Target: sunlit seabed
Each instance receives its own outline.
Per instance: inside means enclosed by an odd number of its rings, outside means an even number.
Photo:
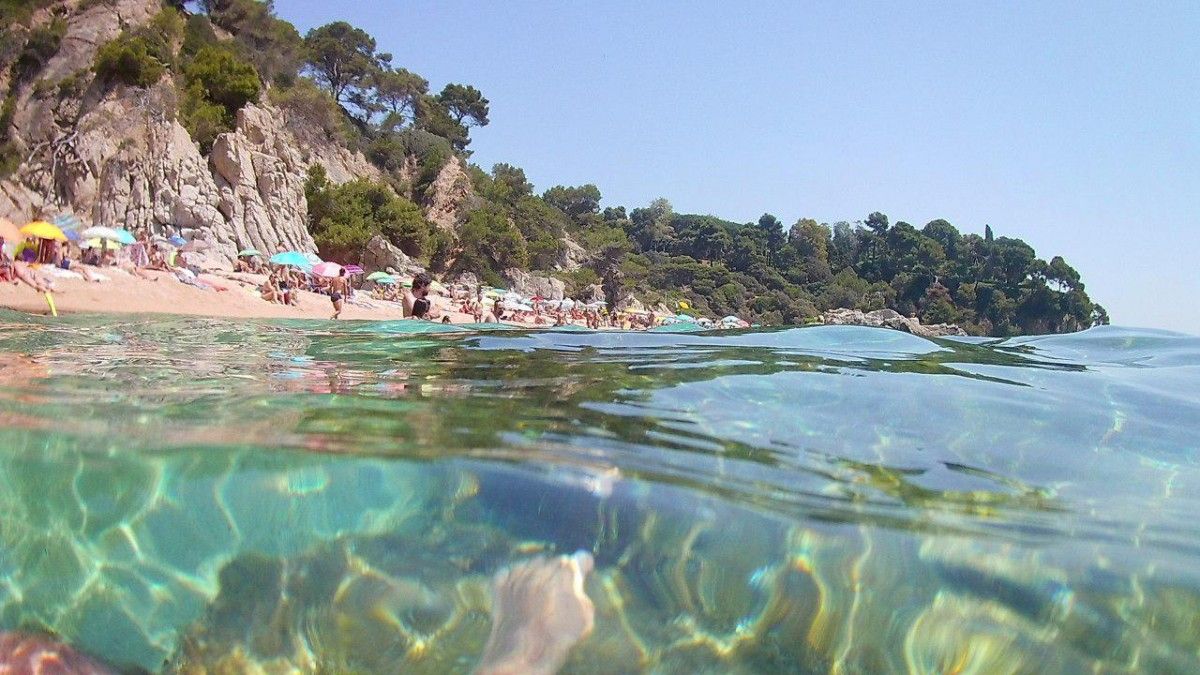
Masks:
[[[469,672],[491,626],[489,578],[497,569],[540,553],[594,552],[597,568],[585,587],[597,608],[595,631],[573,651],[566,672],[1196,672],[1200,664],[1200,338],[1106,327],[1066,337],[930,341],[892,331],[846,327],[722,333],[610,333],[474,330],[408,322],[346,324],[89,317],[50,321],[0,313],[0,629],[47,629],[110,663],[156,671]]]

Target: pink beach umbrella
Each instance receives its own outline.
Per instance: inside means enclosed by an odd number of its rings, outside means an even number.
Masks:
[[[351,264],[353,265],[346,265],[345,268],[348,275],[358,275],[363,273],[365,271],[360,266]]]
[[[312,267],[312,273],[318,276],[327,277],[338,277],[343,268],[342,266],[334,262],[322,262]]]

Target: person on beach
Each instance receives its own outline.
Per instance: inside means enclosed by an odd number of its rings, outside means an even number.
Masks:
[[[431,277],[426,273],[422,272],[415,276],[412,283],[412,288],[404,293],[403,304],[403,312],[406,317],[430,319],[440,319],[440,313],[433,307],[432,302],[428,297],[432,281]]]
[[[344,303],[344,299],[349,293],[349,280],[345,268],[339,269],[339,276],[331,280],[330,285],[330,297],[334,308],[334,312],[331,318],[334,320],[338,319],[342,311]]]

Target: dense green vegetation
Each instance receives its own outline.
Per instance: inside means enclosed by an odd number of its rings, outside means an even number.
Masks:
[[[415,256],[432,253],[426,246],[430,238],[430,229],[418,205],[383,185],[360,179],[337,185],[331,184],[327,179],[325,171],[319,164],[310,168],[305,190],[309,209],[310,229],[322,257],[348,263],[359,262],[364,248],[371,237],[377,234],[383,235],[408,255]]]
[[[636,209],[603,205],[596,185],[554,186],[538,195],[520,167],[496,163],[490,172],[469,163],[470,129],[489,124],[489,101],[474,86],[450,82],[433,94],[427,79],[396,64],[367,31],[340,20],[303,34],[274,15],[272,3],[253,0],[202,0],[196,3],[167,2],[151,24],[128,30],[98,51],[94,69],[103,84],[148,88],[169,75],[180,93],[178,117],[206,153],[218,135],[233,128],[237,110],[265,95],[293,120],[337,143],[364,153],[385,178],[332,185],[318,166],[306,183],[311,230],[323,256],[355,262],[371,235],[382,234],[408,254],[423,258],[436,273],[472,272],[497,284],[508,267],[526,268],[559,276],[577,296],[599,285],[611,305],[633,293],[648,304],[662,302],[675,309],[684,300],[697,312],[714,316],[732,314],[769,324],[804,323],[830,307],[891,308],[929,323],[958,322],[973,333],[998,335],[1075,330],[1109,320],[1103,308],[1090,300],[1076,271],[1061,258],[1039,259],[1031,247],[1018,239],[963,233],[942,219],[918,227],[873,213],[860,223],[821,223],[805,218],[788,227],[768,213],[752,223],[735,223],[709,215],[677,214],[665,198]],[[0,47],[0,67],[9,68],[14,84],[0,113],[0,133],[9,128],[15,87],[32,79],[57,49],[66,25],[61,18],[30,31],[19,27],[39,1],[0,0],[0,17],[13,17],[3,35],[14,38]],[[456,234],[435,227],[423,217],[419,204],[430,202],[432,186],[447,162],[456,157],[466,166],[473,196],[462,210]]]

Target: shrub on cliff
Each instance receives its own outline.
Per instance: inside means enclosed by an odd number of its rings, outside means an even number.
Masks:
[[[181,103],[181,121],[205,154],[209,152],[217,136],[233,129],[237,110],[258,98],[261,85],[254,67],[241,59],[228,47],[221,45],[209,45],[201,48],[184,68],[185,87]]]
[[[184,74],[189,87],[198,86],[207,100],[225,108],[231,115],[248,103],[257,99],[261,89],[258,73],[251,64],[243,60],[231,49],[222,45],[209,45],[200,49],[190,63],[185,66]]]
[[[30,31],[21,50],[12,67],[14,83],[19,84],[29,81],[57,53],[66,30],[66,22],[60,17],[55,17],[49,24]]]
[[[381,234],[411,257],[425,254],[432,227],[425,219],[418,206],[406,198],[397,195],[385,185],[362,179],[351,181],[341,185],[331,185],[319,164],[310,169],[305,189],[309,212],[309,228],[323,258],[347,262],[357,261],[368,241],[376,234]]]
[[[94,70],[99,78],[108,82],[122,82],[130,86],[147,87],[157,82],[166,71],[165,63],[151,53],[150,46],[146,38],[129,34],[123,34],[117,38],[101,47],[97,53],[94,64]]]

